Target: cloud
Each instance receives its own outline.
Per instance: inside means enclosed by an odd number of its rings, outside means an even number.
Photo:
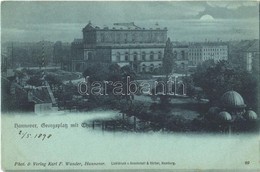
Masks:
[[[259,14],[259,10],[258,3],[256,2],[232,2],[228,2],[222,1],[220,2],[207,2],[205,10],[199,13],[200,14],[196,17],[200,18],[202,16],[207,14],[213,16],[214,18],[221,19],[258,19]]]
[[[242,6],[257,6],[258,4],[257,2],[251,1],[208,1],[207,4],[212,7],[221,7],[229,9],[236,9]]]
[[[203,33],[211,34],[215,38],[215,26],[219,30],[224,29],[229,30],[234,27],[242,30],[252,37],[257,34],[258,27],[254,26],[254,33],[242,28],[249,23],[242,25],[235,25],[233,18],[241,21],[250,19],[250,22],[253,18],[253,23],[257,23],[258,7],[256,3],[234,2],[199,2],[193,1],[177,2],[167,1],[159,2],[145,1],[139,2],[134,1],[121,2],[68,2],[64,1],[60,2],[46,2],[42,1],[38,2],[12,2],[3,2],[1,8],[1,13],[2,39],[7,40],[16,40],[20,41],[48,39],[53,40],[64,40],[69,41],[82,36],[81,29],[91,20],[93,24],[102,27],[106,25],[110,26],[114,23],[119,22],[135,22],[138,26],[148,28],[153,27],[157,21],[161,27],[168,27],[169,36],[173,35],[179,39],[193,37],[195,38],[198,33],[203,37]],[[211,15],[215,19],[210,23],[206,21],[203,22],[199,20],[204,15]],[[222,21],[228,21],[229,24]],[[218,32],[219,35],[223,34]]]
[[[188,2],[130,2],[132,1],[124,2],[65,2],[67,1],[60,2],[6,2],[2,3],[2,27],[14,27],[23,26],[28,24],[45,23],[87,23],[90,19],[94,22],[101,23],[109,22],[112,23],[116,22],[144,20],[163,19],[183,19],[192,18],[205,9],[204,6],[197,2],[192,3]]]

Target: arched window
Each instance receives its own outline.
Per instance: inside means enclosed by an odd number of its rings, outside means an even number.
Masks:
[[[120,62],[120,52],[117,52],[116,57],[116,61],[119,62]]]
[[[185,69],[185,65],[182,61],[181,65],[182,69]]]
[[[84,60],[88,60],[88,54],[84,52]]]
[[[154,68],[154,65],[152,63],[150,66],[150,72],[153,72]]]
[[[154,59],[154,53],[155,52],[151,51],[150,56],[150,60],[153,61]]]
[[[129,53],[127,51],[125,54],[125,61],[129,61]]]
[[[134,52],[133,57],[134,61],[138,61],[138,56],[137,52]]]
[[[146,53],[144,52],[142,52],[142,60],[145,61],[146,59]]]
[[[162,54],[159,50],[158,55],[158,59],[161,60],[162,58]]]
[[[126,32],[125,37],[125,43],[127,43],[128,39],[128,34]]]

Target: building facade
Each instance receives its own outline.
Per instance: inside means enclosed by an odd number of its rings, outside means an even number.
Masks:
[[[246,69],[248,72],[252,72],[259,73],[259,60],[260,56],[259,45],[259,40],[254,40],[250,46],[245,50],[244,51],[244,57],[246,64]]]
[[[88,63],[95,62],[116,63],[121,66],[128,65],[132,65],[136,71],[141,72],[147,72],[152,71],[162,65],[162,60],[164,52],[164,49],[167,37],[167,28],[153,28],[149,29],[141,28],[137,26],[133,23],[116,23],[113,25],[118,27],[107,28],[107,27],[101,28],[94,26],[89,22],[83,30],[83,38],[81,42],[79,42],[78,46],[75,46],[75,40],[72,44],[72,52],[76,52],[74,50],[76,47],[78,51],[76,54],[72,54],[72,71],[83,71]],[[118,26],[123,26],[119,28]]]
[[[204,43],[191,43],[189,46],[189,53],[188,51],[189,61],[190,61],[192,65],[196,65],[200,64],[205,61],[211,59],[215,61],[224,60],[228,60],[228,44],[220,42],[206,42]]]
[[[259,45],[259,39],[255,39],[253,40],[247,40],[235,41],[230,43],[230,48],[229,57],[230,55],[229,61],[234,65],[239,68],[244,69],[242,70],[247,70],[248,72],[259,73],[259,60],[260,56]]]
[[[181,73],[185,72],[188,70],[189,60],[188,62],[189,58],[188,54],[189,50],[189,49],[188,45],[174,45],[173,48],[174,59],[176,64],[176,66],[174,70],[176,71],[174,72]]]

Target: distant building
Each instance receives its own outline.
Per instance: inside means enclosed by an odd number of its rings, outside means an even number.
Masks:
[[[61,63],[63,54],[62,42],[60,41],[58,41],[54,43],[53,48],[53,61],[56,65],[57,64]]]
[[[71,50],[72,64],[71,62],[72,66],[72,70],[75,71],[80,71],[84,70],[83,67],[84,69],[84,64],[85,62],[83,58],[84,57],[83,40],[84,39],[74,39],[74,40],[71,44]]]
[[[3,46],[6,50],[6,55],[8,56],[9,64],[11,68],[24,67],[31,67],[42,66],[44,60],[44,66],[47,66],[52,63],[53,59],[53,42],[47,41],[40,41],[38,42],[9,42],[3,43],[2,48]]]
[[[254,72],[258,73],[259,71],[259,60],[260,56],[259,49],[259,39],[254,39],[256,40],[245,40],[233,42],[231,42],[230,47],[230,53],[229,51],[230,58],[230,62],[234,65],[242,69],[246,70],[250,72]]]
[[[226,43],[218,42],[205,42],[201,43],[191,43],[189,46],[189,54],[188,52],[189,60],[192,65],[197,65],[207,60],[213,59],[215,61],[224,60],[228,60],[228,46]]]
[[[90,22],[83,29],[83,40],[76,40],[71,44],[72,60],[72,71],[83,71],[88,63],[95,62],[112,63],[116,63],[121,66],[128,65],[132,65],[135,70],[139,72],[148,72],[153,70],[162,66],[162,60],[164,52],[164,49],[167,37],[167,28],[162,29],[158,27],[149,29],[141,28],[137,26],[133,23],[115,23],[114,26],[118,26],[110,28],[106,27],[102,29],[96,26],[93,26]]]
[[[62,68],[60,69],[68,70],[70,69],[71,59],[70,61],[71,53],[71,45],[70,43],[66,43],[59,41],[58,41],[54,43],[53,48],[53,60],[54,66],[58,66]]]
[[[188,45],[174,45],[173,48],[174,58],[176,65],[175,73],[176,72],[181,72],[179,73],[185,72],[187,71],[189,63],[189,59],[188,55],[189,49]]]
[[[251,46],[244,51],[244,56],[246,63],[246,70],[250,72],[254,71],[259,72],[259,60],[260,56],[259,47],[259,40],[255,40]]]

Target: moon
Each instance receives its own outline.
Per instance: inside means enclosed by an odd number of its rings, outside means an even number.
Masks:
[[[208,15],[205,15],[201,16],[200,20],[203,21],[214,21],[214,18],[210,15],[206,14]]]

